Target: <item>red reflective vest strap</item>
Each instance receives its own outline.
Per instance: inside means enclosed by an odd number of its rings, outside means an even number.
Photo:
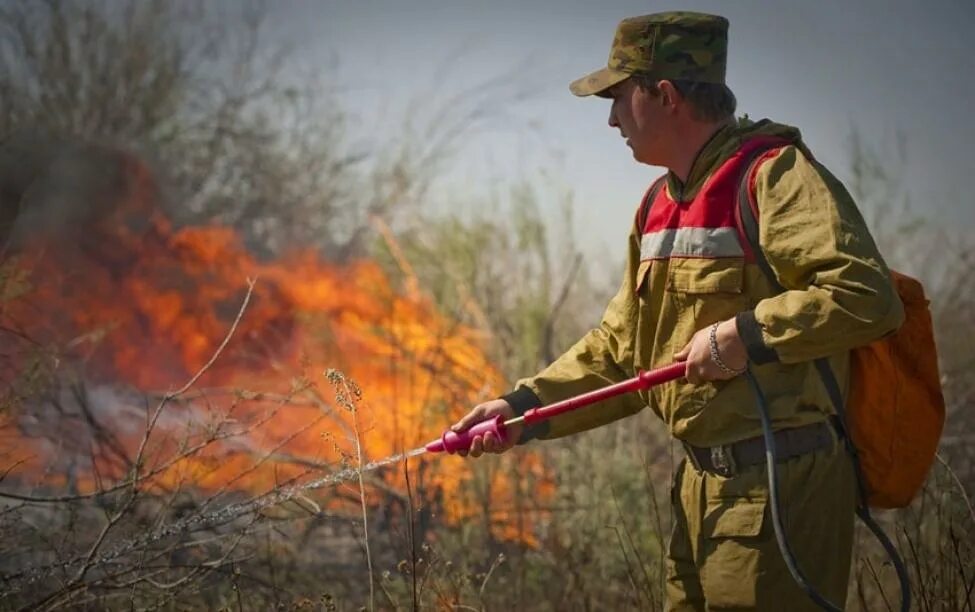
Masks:
[[[755,261],[748,241],[742,232],[736,204],[740,183],[749,163],[758,155],[763,158],[770,157],[781,147],[791,143],[779,137],[755,137],[746,141],[713,172],[691,200],[680,202],[673,199],[666,188],[656,188],[658,183],[666,185],[666,176],[656,180],[645,195],[638,219],[642,221],[641,260],[668,259],[672,257],[715,258],[724,257],[743,257],[750,262]],[[755,171],[748,178],[753,186]],[[753,165],[753,169],[759,166],[760,162]]]

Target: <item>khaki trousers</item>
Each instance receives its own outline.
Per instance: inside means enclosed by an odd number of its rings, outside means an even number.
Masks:
[[[785,564],[775,538],[769,506],[766,469],[764,465],[750,466],[729,478],[698,471],[686,461],[678,469],[672,491],[674,526],[668,552],[666,594],[668,611],[740,610],[779,611],[820,610],[795,582]],[[842,444],[778,463],[779,496],[785,533],[800,569],[814,588],[834,604],[845,606],[852,551],[855,510],[855,481],[851,461]]]

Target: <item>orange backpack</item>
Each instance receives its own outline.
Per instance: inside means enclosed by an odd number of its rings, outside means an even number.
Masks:
[[[817,359],[815,365],[852,443],[850,450],[859,465],[861,496],[871,508],[897,508],[907,506],[922,487],[935,457],[945,418],[945,404],[941,387],[931,314],[920,281],[892,270],[893,282],[904,307],[905,320],[897,331],[871,343],[851,350],[849,407],[845,410],[840,387],[826,359]],[[743,233],[748,238],[757,263],[774,286],[783,291],[760,248],[757,219],[758,211],[754,196],[754,176],[758,166],[771,150],[757,151],[742,177],[737,200]]]
[[[851,385],[846,425],[857,450],[869,506],[881,508],[906,507],[921,488],[935,457],[945,418],[945,403],[941,388],[931,314],[920,281],[892,270],[893,281],[904,306],[905,321],[895,333],[851,352]]]

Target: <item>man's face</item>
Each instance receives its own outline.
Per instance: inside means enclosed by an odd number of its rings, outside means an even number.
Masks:
[[[621,135],[626,139],[626,144],[631,148],[634,158],[639,162],[652,165],[665,165],[667,152],[667,135],[670,124],[667,118],[666,108],[661,102],[660,94],[654,95],[637,86],[633,79],[627,79],[609,88],[608,92],[612,97],[612,104],[609,119],[609,125],[620,130]]]

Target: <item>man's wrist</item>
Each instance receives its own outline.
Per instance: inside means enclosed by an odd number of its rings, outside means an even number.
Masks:
[[[713,324],[709,331],[709,343],[711,359],[725,374],[736,376],[744,373],[747,367],[747,357],[736,329],[734,319],[723,322]]]
[[[533,390],[526,386],[522,385],[513,391],[500,397],[504,401],[508,402],[516,416],[523,416],[528,410],[542,406],[542,401]],[[526,425],[517,443],[518,445],[523,444],[546,434],[549,429],[549,424],[547,420],[533,425]]]
[[[542,403],[539,397],[529,387],[522,385],[513,391],[501,396],[500,399],[506,401],[513,409],[515,416],[521,416],[530,409],[540,407]]]

